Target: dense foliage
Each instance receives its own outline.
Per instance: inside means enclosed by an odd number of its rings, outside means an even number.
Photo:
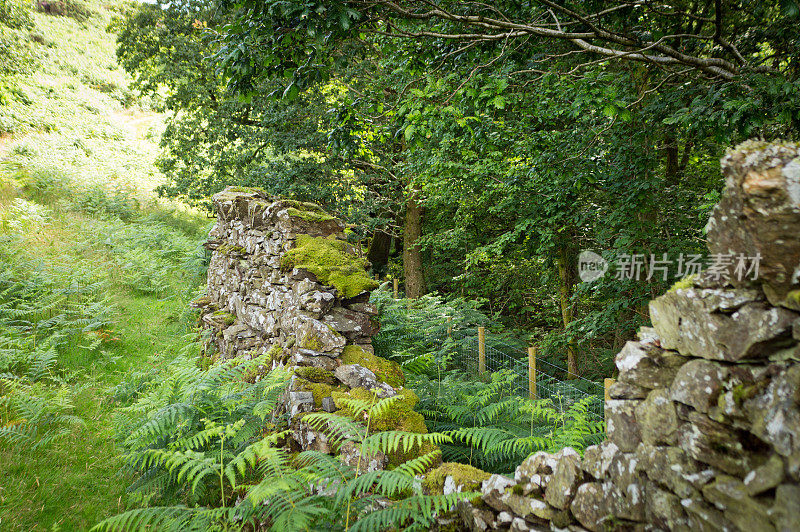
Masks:
[[[677,3],[670,13],[636,3],[586,5],[548,2],[473,4],[458,2],[236,2],[190,0],[141,7],[122,23],[118,56],[145,93],[167,88],[165,106],[174,112],[162,143],[161,168],[170,182],[161,192],[201,203],[226,184],[258,185],[277,193],[315,200],[356,224],[354,238],[364,239],[377,274],[404,275],[406,293],[413,299],[431,290],[485,300],[484,310],[510,325],[525,329],[546,351],[566,358],[574,374],[603,364],[647,317],[646,301],[682,276],[679,270],[646,278],[650,257],[702,254],[702,224],[721,184],[717,162],[725,147],[749,136],[793,137],[800,122],[796,53],[798,9],[795,1],[761,2],[753,9],[740,1]],[[638,280],[610,274],[594,284],[581,283],[576,270],[577,254],[593,248],[613,263],[620,255],[643,255],[645,272]]]

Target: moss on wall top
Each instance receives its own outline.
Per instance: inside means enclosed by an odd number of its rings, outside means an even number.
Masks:
[[[287,269],[296,267],[305,269],[314,274],[321,283],[336,288],[340,297],[347,298],[353,297],[363,292],[377,288],[378,283],[369,277],[366,271],[368,263],[365,259],[357,257],[347,252],[347,243],[332,237],[314,237],[307,235],[298,235],[296,247],[287,252],[281,259],[281,267]]]

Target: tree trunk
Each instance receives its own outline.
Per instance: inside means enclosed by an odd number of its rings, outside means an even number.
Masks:
[[[391,235],[377,229],[374,233],[368,250],[367,257],[371,264],[373,273],[377,273],[384,270],[388,263],[391,244]]]
[[[419,247],[416,242],[421,236],[424,209],[418,202],[418,194],[415,190],[408,198],[404,227],[403,260],[406,297],[416,299],[425,294],[426,290],[423,273],[421,253]]]
[[[577,254],[571,236],[568,241],[563,243],[558,251],[558,258],[557,262],[559,277],[559,291],[562,319],[565,332],[572,321],[574,317],[574,304],[573,299],[574,287],[577,281]],[[576,378],[578,374],[578,368],[576,358],[576,348],[573,341],[569,341],[567,345],[566,362],[567,362],[568,378]]]

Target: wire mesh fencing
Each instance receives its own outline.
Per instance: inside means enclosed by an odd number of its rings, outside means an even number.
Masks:
[[[377,353],[393,353],[396,345],[415,345],[415,351],[436,357],[436,363],[441,364],[452,370],[458,370],[477,379],[481,377],[481,370],[490,373],[505,371],[513,373],[515,377],[512,382],[513,392],[522,397],[536,399],[550,399],[555,407],[563,412],[576,403],[588,397],[597,397],[588,406],[590,415],[601,422],[604,418],[604,385],[571,373],[568,369],[542,357],[533,357],[522,342],[511,343],[507,338],[480,331],[478,327],[460,328],[454,325],[444,316],[438,317],[420,316],[413,312],[405,312],[394,308],[386,310],[389,314],[383,321],[392,324],[386,334],[380,334],[372,340]]]

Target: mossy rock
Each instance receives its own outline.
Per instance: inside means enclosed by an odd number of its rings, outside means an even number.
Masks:
[[[236,321],[236,316],[229,312],[220,310],[216,311],[212,314],[213,317],[221,320],[227,326],[233,325]]]
[[[334,386],[330,384],[322,382],[313,382],[301,378],[296,380],[296,385],[300,390],[312,392],[316,408],[321,408],[323,398],[331,397],[335,393],[343,393],[346,389],[342,386]]]
[[[304,220],[315,223],[324,222],[335,220],[335,217],[323,212],[308,210],[303,210],[292,207],[287,209],[287,214],[290,216],[298,217]]]
[[[669,288],[668,292],[673,292],[680,289],[688,289],[693,287],[696,279],[696,275],[692,274],[684,277],[676,282]]]
[[[403,388],[397,391],[402,397],[380,414],[371,416],[369,420],[369,429],[370,433],[390,431],[399,431],[413,433],[424,434],[428,432],[423,415],[413,410],[418,401],[418,397],[412,390]],[[355,388],[346,392],[334,391],[331,396],[339,410],[339,414],[353,418],[355,414],[347,408],[342,399],[356,399],[364,401],[378,401],[376,395],[372,392],[363,388]],[[420,446],[415,444],[407,453],[401,448],[387,454],[390,467],[395,467],[407,461],[429,453],[438,450],[438,446],[429,443],[425,443]],[[362,418],[357,421],[364,421]]]
[[[216,248],[216,251],[224,255],[246,255],[247,253],[246,249],[240,246],[227,243],[223,243]]]
[[[347,243],[332,237],[314,237],[307,235],[297,235],[296,247],[285,253],[281,260],[281,268],[288,269],[295,267],[305,269],[314,274],[321,283],[336,288],[341,298],[351,298],[363,292],[376,289],[379,283],[367,275],[368,261],[347,252]]]
[[[318,336],[314,334],[309,334],[304,338],[303,342],[298,346],[302,349],[305,349],[313,351],[322,351],[324,345]]]
[[[316,383],[323,383],[333,385],[337,382],[337,380],[333,372],[324,369],[311,366],[299,366],[294,368],[295,375],[309,381]]]
[[[343,364],[358,364],[372,371],[380,381],[384,382],[395,388],[405,385],[405,378],[401,368],[396,362],[384,359],[368,352],[356,345],[346,345],[340,358]]]
[[[238,193],[246,193],[259,194],[265,196],[269,196],[263,188],[259,187],[232,186],[228,186],[226,191]]]
[[[433,494],[442,494],[446,476],[452,476],[456,486],[462,486],[462,491],[479,491],[483,481],[489,478],[491,474],[470,465],[452,462],[448,462],[440,465],[426,474],[422,484],[428,493]]]
[[[270,348],[266,353],[266,356],[269,362],[280,362],[285,359],[284,350],[279,344],[273,344]]]

